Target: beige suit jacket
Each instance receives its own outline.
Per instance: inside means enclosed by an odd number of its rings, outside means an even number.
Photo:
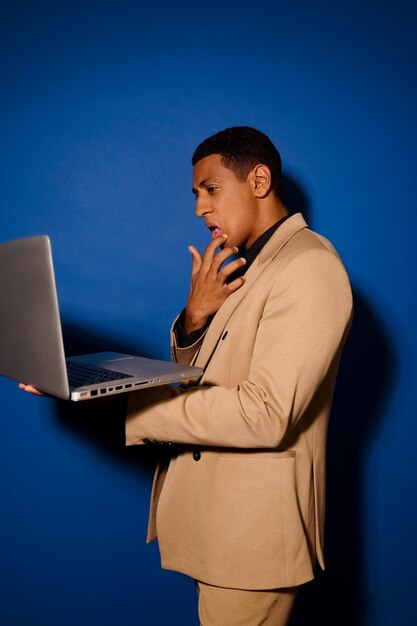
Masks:
[[[352,296],[347,274],[336,251],[325,238],[309,230],[300,213],[287,219],[266,244],[247,272],[245,285],[228,298],[216,314],[204,336],[188,348],[180,349],[171,331],[172,356],[176,360],[205,368],[202,378],[186,388],[161,387],[130,394],[126,426],[126,445],[139,445],[147,438],[181,444],[168,466],[161,464],[157,469],[152,492],[148,540],[158,537],[163,567],[179,571],[212,585],[245,589],[269,589],[295,586],[311,580],[316,559],[324,568],[323,547],[325,476],[325,448],[328,420],[340,353],[350,325],[352,310]]]

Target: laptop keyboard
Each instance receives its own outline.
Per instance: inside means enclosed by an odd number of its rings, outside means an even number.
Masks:
[[[132,375],[102,368],[92,365],[87,365],[79,362],[67,361],[67,369],[68,379],[70,387],[78,387],[113,381],[116,380],[133,377]]]

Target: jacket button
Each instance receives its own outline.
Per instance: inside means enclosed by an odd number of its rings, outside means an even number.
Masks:
[[[195,461],[199,461],[201,459],[201,455],[200,451],[196,450],[193,453],[193,458]]]

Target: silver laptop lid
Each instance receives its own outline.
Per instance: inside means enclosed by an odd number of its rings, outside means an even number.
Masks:
[[[4,376],[30,384],[62,399],[68,399],[70,394],[68,385],[64,350],[49,236],[37,236],[0,244],[0,374]]]

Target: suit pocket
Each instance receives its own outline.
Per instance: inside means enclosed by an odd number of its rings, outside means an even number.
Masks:
[[[260,459],[274,459],[276,460],[296,457],[296,451],[291,449],[283,451],[280,451],[268,449],[255,449],[257,450],[250,449],[246,450],[238,449],[221,449],[221,458],[226,459],[245,459],[249,460]]]
[[[210,515],[210,547],[214,546],[220,558],[236,571],[250,564],[251,578],[256,581],[255,588],[271,588],[271,580],[278,587],[293,586],[311,578],[311,560],[298,498],[295,469],[296,461],[294,450],[278,451],[268,450],[230,456],[229,452],[220,456],[218,485],[211,490],[213,498],[206,510],[216,512]]]

